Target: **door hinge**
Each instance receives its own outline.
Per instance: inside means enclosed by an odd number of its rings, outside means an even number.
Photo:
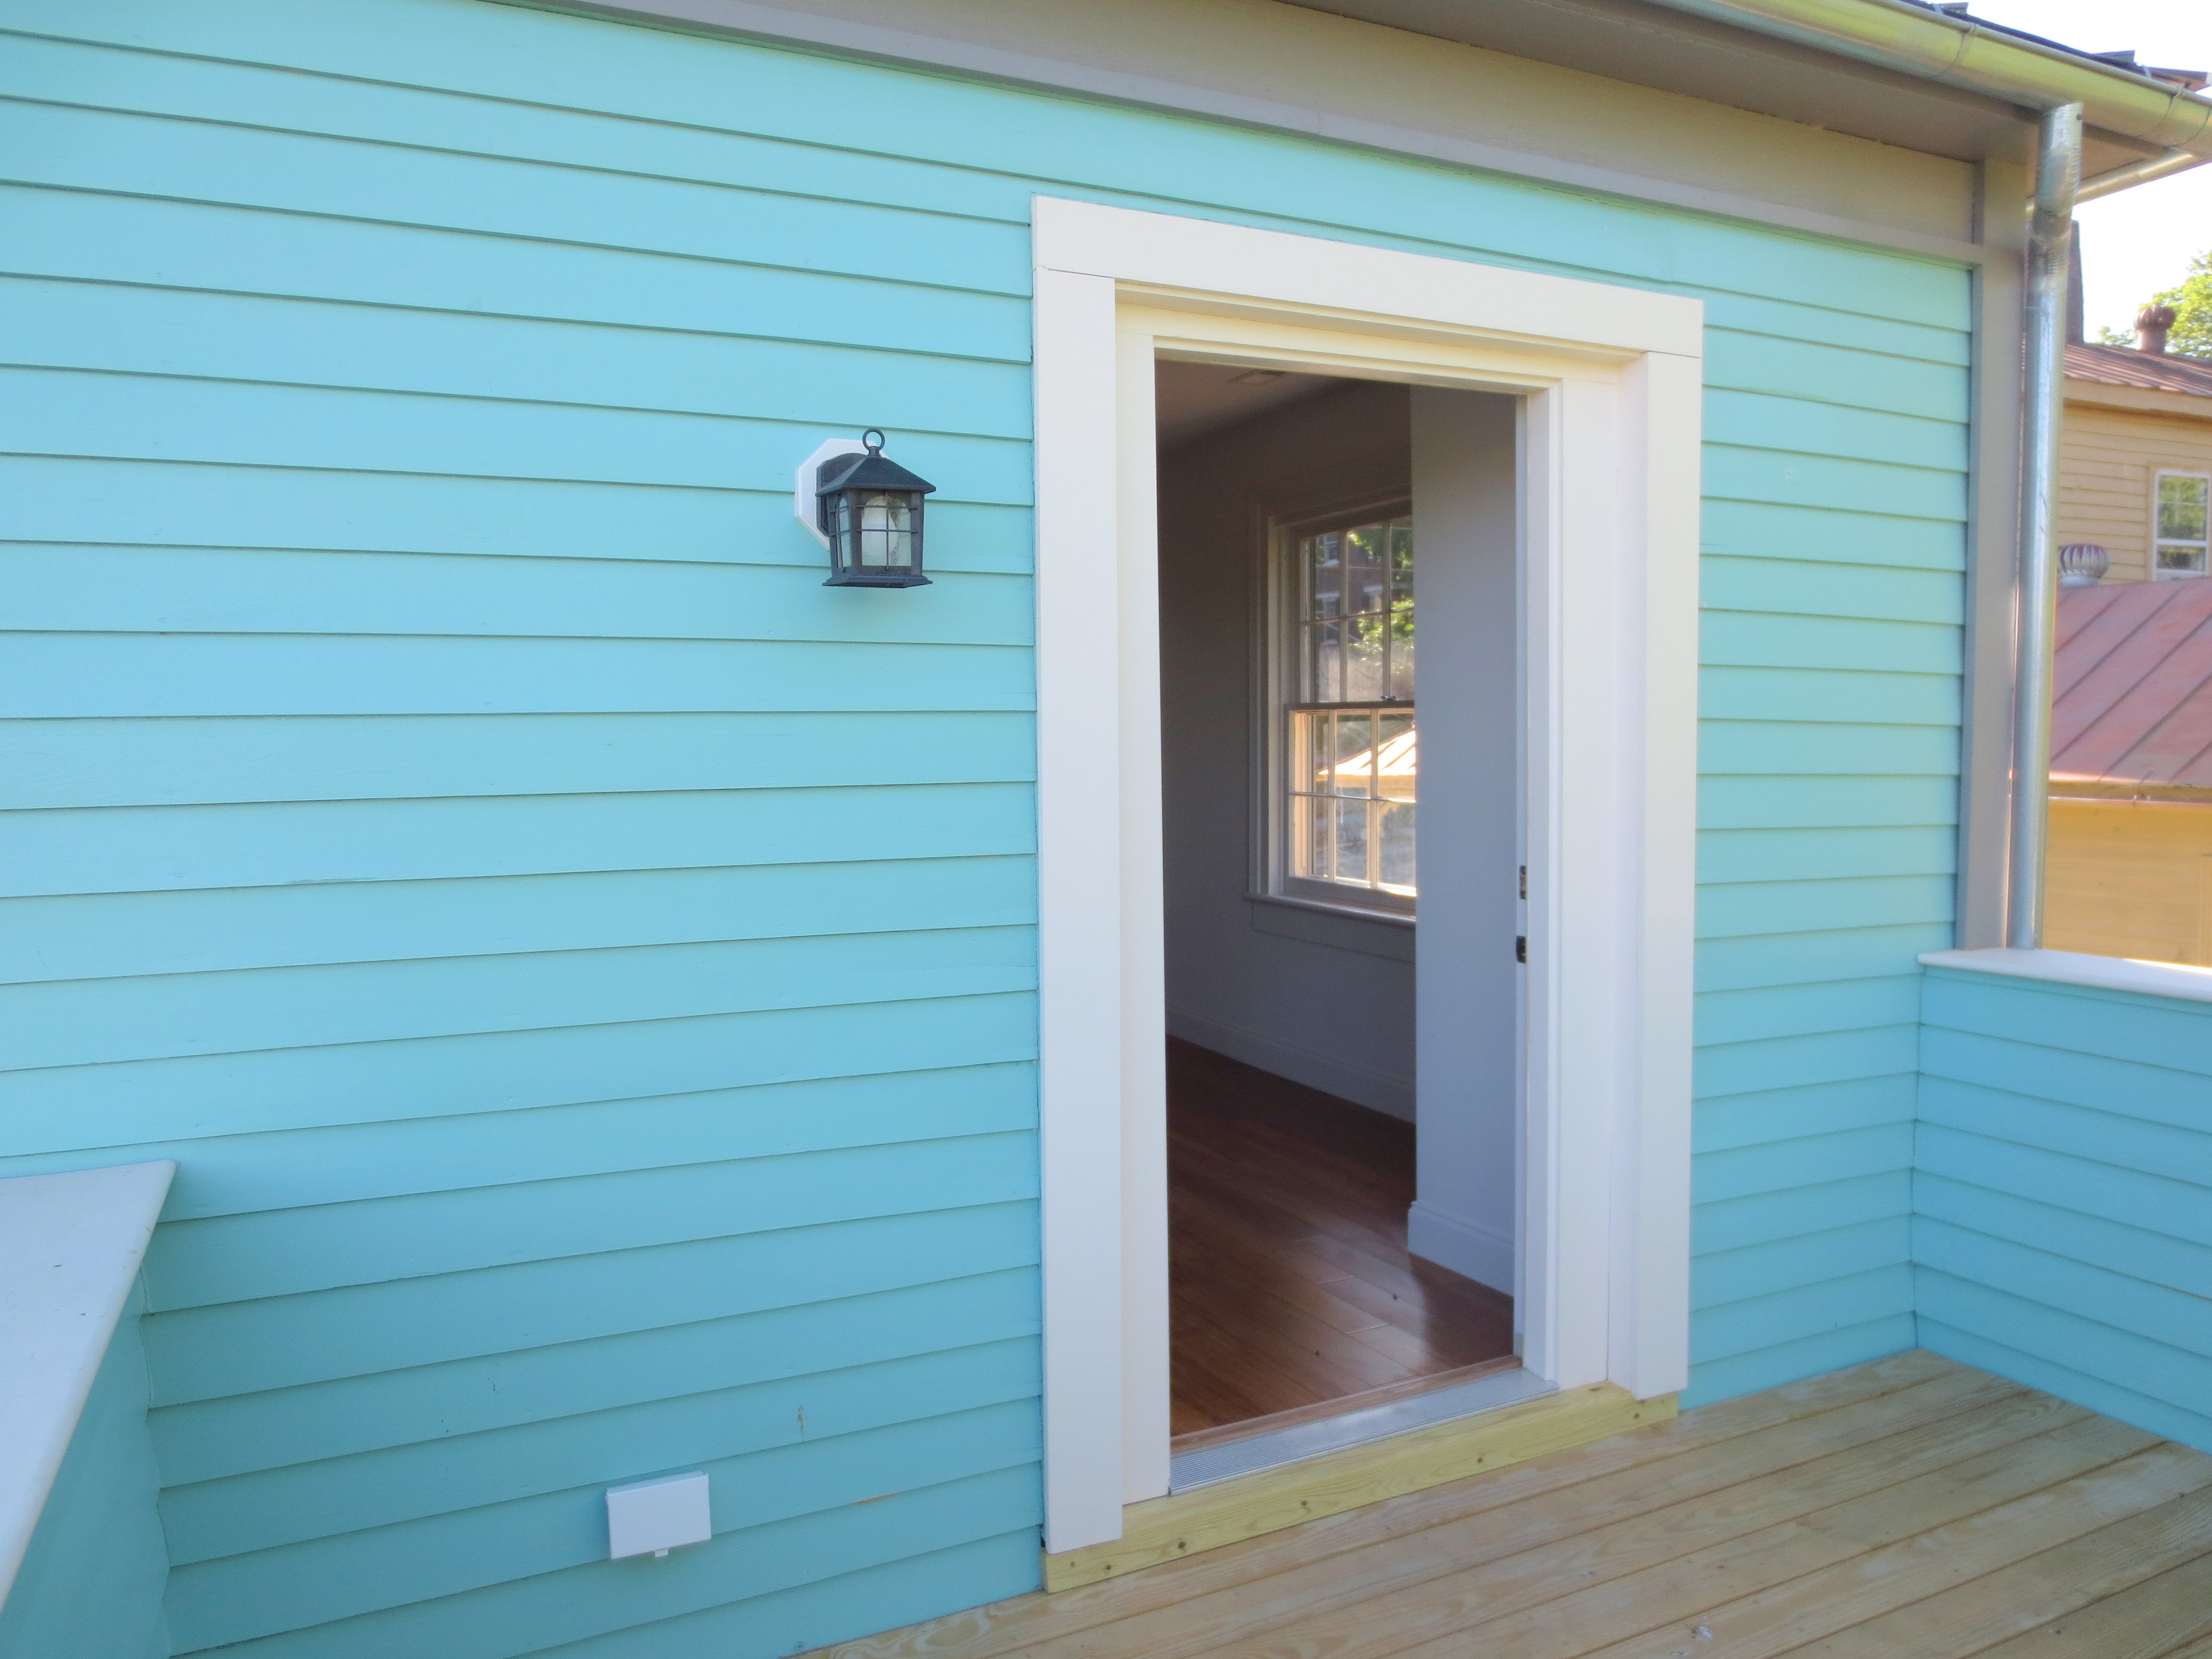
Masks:
[[[1528,961],[1527,946],[1527,939],[1525,935],[1516,937],[1516,961],[1524,963]]]
[[[1519,866],[1518,888],[1518,896],[1524,901],[1528,898],[1528,866],[1524,864]]]

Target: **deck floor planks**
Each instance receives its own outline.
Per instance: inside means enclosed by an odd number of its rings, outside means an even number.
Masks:
[[[2060,1410],[2086,1415],[2039,1397],[2016,1395],[2009,1400],[1814,1460],[1799,1479],[1795,1469],[1723,1486],[1732,1501],[1727,1507],[1696,1503],[1697,1471],[1636,1471],[1637,1479],[1607,1477],[1514,1505],[1510,1529],[1488,1513],[1431,1527],[1413,1540],[1395,1540],[1339,1557],[1328,1575],[1294,1586],[1264,1584],[1184,1602],[1085,1646],[1085,1659],[1143,1659],[1216,1651],[1215,1637],[1234,1640],[1236,1652],[1260,1644],[1269,1655],[1357,1659],[1527,1608],[1547,1607],[1585,1587],[1686,1555],[1705,1544],[1724,1543],[1843,1496],[1878,1489],[1917,1460],[1939,1455],[1963,1457],[2032,1436]]]
[[[2176,1643],[2187,1643],[2191,1653],[2212,1653],[2212,1553],[2208,1553],[2107,1595],[2073,1612],[2025,1631],[1983,1650],[1978,1659],[2159,1659],[2174,1651]]]
[[[1069,1592],[1030,1595],[826,1650],[848,1659],[1753,1659],[1758,1656],[2027,1659],[2212,1659],[2212,1459],[1988,1375],[1917,1352],[1690,1413],[1666,1424]]]
[[[2082,1435],[2078,1419],[2055,1431],[1948,1464],[1938,1437],[1924,1455],[1939,1466],[1921,1474],[1877,1458],[1873,1486],[1808,1513],[1781,1514],[1762,1525],[1649,1564],[1631,1559],[1619,1573],[1606,1561],[1585,1573],[1581,1589],[1567,1580],[1555,1596],[1526,1606],[1455,1605],[1448,1583],[1425,1586],[1422,1600],[1443,1602],[1441,1634],[1424,1628],[1413,1640],[1390,1644],[1389,1626],[1399,1617],[1395,1610],[1374,1620],[1362,1653],[1403,1653],[1425,1659],[1462,1651],[1471,1632],[1479,1631],[1485,1659],[1565,1659],[1652,1650],[1655,1629],[1667,1636],[1657,1651],[1671,1652],[1680,1630],[1711,1620],[1708,1610],[1740,1595],[1747,1585],[1790,1578],[1856,1559],[1871,1547],[1916,1534],[1923,1513],[1947,1519],[2066,1475],[2100,1468],[2148,1438]],[[1737,1503],[1739,1487],[1700,1500],[1700,1507]],[[1588,1547],[1579,1537],[1563,1547]],[[1700,1642],[1699,1659],[1711,1645]]]
[[[2199,1488],[2042,1553],[1858,1625],[1798,1652],[1809,1659],[1873,1659],[1928,1642],[1957,1652],[1979,1652],[2002,1641],[2029,1635],[2100,1603],[2136,1622],[2151,1616],[2154,1597],[2124,1595],[2170,1572],[2195,1573],[2199,1630],[2212,1593],[2212,1491]],[[2185,1627],[2166,1646],[2194,1633]]]
[[[1775,1425],[1821,1417],[1893,1396],[1903,1401],[1930,1383],[1997,1382],[1923,1352],[1911,1352],[1730,1401],[1651,1428],[1578,1447],[1472,1480],[1429,1489],[1120,1579],[1053,1594],[1025,1595],[836,1647],[840,1659],[928,1655],[930,1659],[994,1659],[1030,1648],[1065,1652],[1050,1645],[1069,1636],[1237,1585],[1303,1572],[1370,1541],[1410,1536],[1446,1521],[1509,1507],[1524,1498],[1711,1450]]]
[[[1758,1659],[1799,1651],[1842,1630],[2094,1530],[2130,1510],[2157,1508],[2191,1480],[2212,1480],[2212,1458],[2155,1442],[2141,1449],[1965,1515],[1947,1518],[1936,1508],[1902,1522],[1911,1530],[1733,1601],[1712,1601],[1672,1622],[1713,1632],[1698,1644],[1698,1659]],[[2014,1454],[1987,1461],[1978,1487],[1958,1494],[1966,1503],[1978,1504],[2065,1468],[2069,1460],[2059,1456],[2027,1467]],[[1570,1647],[1577,1659],[1661,1659],[1679,1647],[1683,1629],[1668,1628],[1601,1647]],[[2127,1443],[2125,1436],[2112,1435],[2101,1447],[2092,1441],[2074,1446],[2086,1462]],[[1926,1505],[1935,1493],[1902,1489],[1885,1496],[1893,1512],[1916,1499]],[[1808,1562],[1784,1558],[1764,1564],[1775,1579]],[[1945,1650],[1915,1641],[1913,1652],[1936,1654]]]

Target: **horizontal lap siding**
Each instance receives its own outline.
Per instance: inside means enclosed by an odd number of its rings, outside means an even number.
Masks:
[[[173,1154],[186,1172],[149,1261],[150,1360],[178,1646],[273,1653],[525,1652],[678,1620],[771,1651],[1030,1583],[1038,1504],[1026,233],[1018,216],[897,207],[921,170],[854,163],[856,201],[821,198],[824,152],[190,58],[17,37],[5,61],[13,244],[0,317],[11,629],[4,685],[6,938],[0,977],[16,1168]],[[901,456],[940,479],[939,584],[896,600],[829,591],[787,507],[791,455],[871,422],[899,431]],[[715,1477],[715,1543],[652,1568],[601,1563],[605,1485],[692,1466]],[[672,180],[614,168],[623,136],[701,176]],[[751,256],[797,245],[843,268],[799,272]],[[404,28],[466,22],[465,10],[403,9]]]
[[[278,1656],[782,1652],[1029,1587],[1038,1510],[1027,214],[1038,190],[1695,294],[1709,306],[1710,360],[1697,1387],[1705,1398],[1903,1346],[1913,952],[1947,940],[1965,401],[1965,278],[1940,266],[1276,137],[817,57],[453,0],[0,4],[0,484],[11,634],[0,690],[0,1012],[10,1171],[173,1156],[183,1170],[149,1264],[149,1345],[179,1648]],[[789,520],[789,467],[823,438],[876,423],[931,478],[933,587],[894,595],[823,590],[818,550]],[[715,1474],[716,1541],[657,1563],[601,1563],[605,1484],[696,1466]]]
[[[2212,1006],[1932,969],[1924,986],[1925,1020],[1913,1229],[1921,1328],[1926,1345],[2184,1442],[2212,1451]]]
[[[1699,951],[1692,1401],[1711,1400],[1887,1352],[1915,1340],[1911,1175],[1919,1036],[1918,951],[1950,945],[1954,896],[1965,512],[1964,390],[1952,336],[1914,358],[1857,356],[1846,367],[1784,349],[1801,377],[1793,418],[1742,421],[1747,434],[1790,449],[1708,452],[1703,586]],[[1737,374],[1738,349],[1721,348],[1708,378]]]
[[[2154,476],[2160,470],[2212,473],[2212,429],[2199,419],[2108,408],[2069,401],[2065,407],[2059,531],[2062,543],[2088,542],[2104,545],[2112,556],[2112,580],[2142,580],[2149,579]]]

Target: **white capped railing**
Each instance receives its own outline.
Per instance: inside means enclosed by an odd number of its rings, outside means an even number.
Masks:
[[[158,1162],[0,1180],[0,1650],[13,1650],[40,1586],[22,1571],[100,1374],[133,1297],[141,1264],[177,1166]],[[91,1457],[70,1467],[89,1467],[95,1480],[104,1460]],[[143,1434],[142,1407],[132,1426]],[[124,1334],[135,1346],[135,1322]]]

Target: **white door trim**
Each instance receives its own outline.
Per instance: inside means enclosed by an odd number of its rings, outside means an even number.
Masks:
[[[1046,1546],[1056,1553],[1119,1537],[1121,1505],[1166,1490],[1167,1414],[1159,781],[1152,363],[1159,352],[1519,393],[1527,399],[1526,548],[1529,888],[1522,1313],[1527,1364],[1564,1389],[1609,1379],[1644,1399],[1681,1388],[1687,1368],[1689,1090],[1695,805],[1697,555],[1703,307],[1682,297],[1207,222],[1038,197],[1034,203],[1044,1411]]]

